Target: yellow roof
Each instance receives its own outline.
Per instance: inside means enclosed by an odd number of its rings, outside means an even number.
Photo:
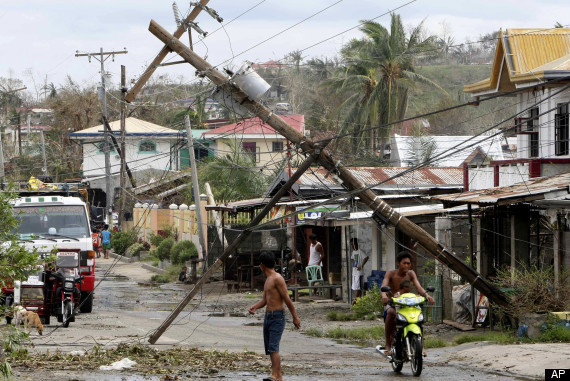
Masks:
[[[138,119],[133,117],[125,118],[125,130],[128,135],[153,135],[174,134],[178,134],[179,131],[168,128],[149,122]],[[70,136],[81,136],[97,134],[102,136],[104,128],[103,125],[98,125],[71,133]],[[109,122],[111,129],[114,133],[120,131],[120,120],[117,120]]]
[[[570,71],[570,28],[555,28],[545,29],[537,28],[529,29],[507,29],[504,33],[499,31],[491,75],[488,79],[464,86],[464,91],[471,93],[485,92],[491,90],[499,92],[513,90],[516,84],[539,80],[545,80],[545,73]]]

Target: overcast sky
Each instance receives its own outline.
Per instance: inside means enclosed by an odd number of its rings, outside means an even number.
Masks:
[[[224,64],[235,55],[254,48],[234,58],[232,64],[238,65],[245,60],[260,62],[281,58],[290,51],[308,48],[303,54],[309,57],[334,56],[345,41],[361,35],[357,29],[342,33],[358,25],[361,20],[373,18],[387,26],[390,20],[388,13],[392,10],[401,15],[405,25],[414,25],[426,18],[425,25],[432,34],[440,34],[444,21],[457,43],[503,28],[540,27],[551,28],[557,21],[565,25],[570,15],[570,0],[486,0],[480,1],[452,0],[391,0],[213,0],[208,3],[224,18],[225,29],[218,30],[219,24],[204,12],[197,20],[202,28],[212,34],[194,49],[214,65]],[[74,52],[98,52],[101,47],[107,51],[127,49],[129,54],[116,56],[114,62],[107,60],[106,69],[112,74],[111,82],[117,84],[120,79],[120,65],[126,65],[127,79],[137,78],[163,45],[148,30],[149,21],[153,19],[172,33],[176,29],[171,0],[21,0],[15,1],[1,0],[0,8],[0,77],[15,77],[24,80],[30,91],[33,87],[32,76],[40,88],[46,79],[58,86],[69,75],[80,84],[94,84],[100,81],[99,63],[93,59],[90,64],[86,57],[76,58]],[[157,75],[168,73],[173,77],[183,75],[188,80],[193,78],[193,69],[187,64],[158,69]],[[185,15],[190,9],[189,2],[178,1],[179,10]],[[176,61],[180,59],[171,54],[167,59]],[[318,43],[340,33],[342,34],[322,43]],[[269,41],[259,44],[275,34]],[[188,41],[185,34],[181,40]]]

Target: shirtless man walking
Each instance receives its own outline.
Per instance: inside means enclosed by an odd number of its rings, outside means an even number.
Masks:
[[[421,296],[424,296],[430,304],[434,304],[434,299],[424,290],[420,284],[414,271],[410,269],[411,267],[411,253],[404,251],[399,253],[396,259],[398,267],[398,270],[391,270],[386,273],[383,281],[382,286],[389,286],[393,293],[399,292],[401,288],[401,284],[403,280],[408,280],[413,284]],[[391,347],[394,340],[394,336],[396,328],[396,310],[388,304],[389,300],[388,294],[382,291],[382,301],[385,306],[384,312],[385,328],[385,333],[386,341],[384,354],[387,356],[391,356]]]
[[[265,352],[271,357],[272,373],[271,377],[263,379],[269,381],[282,381],[281,361],[279,353],[279,346],[281,338],[285,325],[284,303],[292,314],[294,326],[299,329],[301,323],[294,306],[289,296],[286,284],[284,278],[274,270],[275,263],[275,259],[272,253],[266,252],[262,252],[260,256],[260,267],[267,278],[265,282],[263,296],[261,300],[253,305],[249,309],[249,313],[253,314],[260,308],[266,306],[265,318],[263,328]]]

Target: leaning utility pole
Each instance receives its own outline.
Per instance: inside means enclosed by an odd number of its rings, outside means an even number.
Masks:
[[[493,302],[503,307],[509,306],[509,299],[499,289],[484,279],[473,269],[467,265],[420,227],[396,211],[358,179],[344,166],[339,161],[335,161],[327,151],[323,151],[319,157],[319,163],[327,170],[334,173],[339,177],[346,188],[357,191],[360,199],[364,203],[372,210],[374,220],[379,224],[389,224],[398,228],[407,235],[418,242],[429,253],[445,265],[466,279]],[[192,51],[153,20],[151,20],[149,30],[169,47],[197,69],[199,73],[206,76],[226,93],[231,95],[235,101],[255,114],[262,120],[306,153],[311,152],[316,148],[315,143],[298,131],[269,109],[258,102],[250,99],[238,86],[233,83],[224,75]],[[150,340],[158,340],[155,333]],[[228,253],[225,250],[221,258]]]
[[[103,118],[104,122],[108,120],[107,114],[106,93],[106,87],[104,63],[109,57],[112,57],[113,61],[116,54],[126,54],[127,52],[126,48],[122,51],[118,51],[104,52],[101,47],[99,53],[76,53],[75,56],[78,57],[87,56],[90,62],[92,57],[99,61],[101,66],[101,83],[102,81],[101,91]],[[106,214],[108,223],[112,228],[112,210],[111,206],[112,202],[111,193],[111,181],[110,154],[109,131],[104,128],[104,144],[105,166],[106,188]]]
[[[185,116],[185,123],[187,134],[188,148],[192,174],[192,183],[195,206],[195,212],[197,217],[199,241],[200,245],[199,255],[199,259],[206,260],[206,248],[207,248],[204,236],[204,229],[200,201],[200,194],[198,182],[196,165],[190,119],[187,113]]]

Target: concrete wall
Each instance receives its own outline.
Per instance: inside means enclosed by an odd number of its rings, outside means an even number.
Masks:
[[[263,167],[269,163],[267,168],[272,169],[276,169],[286,157],[286,139],[280,136],[270,135],[265,136],[267,137],[251,138],[244,137],[243,139],[230,139],[237,145],[248,142],[255,142],[257,151],[256,156],[256,166]],[[216,152],[216,156],[221,156],[232,151],[230,147],[224,143],[224,139],[218,139],[213,146]],[[282,142],[284,151],[274,152],[272,150],[272,142]]]
[[[128,166],[133,170],[138,170],[152,168],[163,170],[171,169],[170,164],[170,147],[174,140],[160,140],[151,138],[145,139],[137,137],[138,138],[127,138],[126,145],[126,158]],[[97,145],[100,141],[90,143],[84,141],[83,148],[83,169],[84,177],[90,177],[105,175],[105,156],[103,152],[99,152]],[[139,143],[144,140],[149,140],[156,143],[156,152],[138,152],[139,148]],[[120,172],[120,159],[118,153],[114,151],[110,153],[111,172]]]

